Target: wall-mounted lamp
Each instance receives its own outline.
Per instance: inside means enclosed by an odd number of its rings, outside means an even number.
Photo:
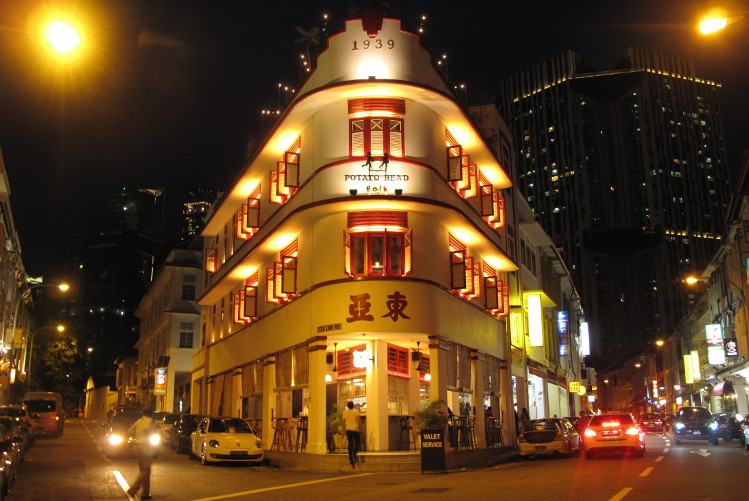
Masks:
[[[401,188],[396,188],[394,191],[396,196],[398,196],[402,195],[403,191]]]
[[[351,196],[356,196],[358,192],[358,190],[356,189],[350,189],[349,192]]]

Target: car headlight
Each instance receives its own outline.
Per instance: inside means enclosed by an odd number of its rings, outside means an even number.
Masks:
[[[121,435],[113,434],[108,437],[109,444],[114,445],[119,445],[123,443],[123,438]]]
[[[149,437],[149,441],[150,445],[154,446],[158,446],[159,445],[161,441],[161,437],[159,433],[154,433]]]
[[[210,445],[208,446],[215,448],[219,447],[219,442],[216,440],[210,440],[208,444]]]
[[[263,447],[263,443],[262,441],[258,439],[255,444],[257,446],[255,447],[261,448]]]
[[[676,424],[675,422],[675,428],[676,430],[680,430],[684,428],[685,426],[685,424],[681,422],[677,422]]]
[[[717,430],[718,426],[719,425],[715,422],[711,422],[709,425],[709,428],[714,431],[715,430]]]

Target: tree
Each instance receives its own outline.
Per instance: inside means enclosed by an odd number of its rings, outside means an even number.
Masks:
[[[79,349],[77,339],[66,332],[58,333],[52,338],[47,340],[40,348],[40,359],[42,366],[39,380],[42,390],[59,392],[65,401],[71,401],[73,397],[77,397],[80,391],[82,372],[82,359]]]
[[[312,61],[310,57],[310,45],[320,46],[320,42],[319,39],[320,27],[313,27],[308,30],[304,30],[303,28],[297,26],[295,28],[300,35],[301,33],[302,37],[294,41],[295,44],[306,43],[306,53],[307,59],[312,65]]]

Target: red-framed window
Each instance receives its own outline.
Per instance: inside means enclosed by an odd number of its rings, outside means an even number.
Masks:
[[[270,199],[272,203],[283,204],[296,192],[299,186],[300,178],[299,168],[300,164],[301,138],[299,137],[283,155],[276,165],[276,169],[270,172]]]
[[[395,376],[409,378],[409,349],[395,345],[389,344],[387,346],[387,374]]]
[[[483,276],[485,303],[485,309],[498,317],[504,317],[509,315],[509,285],[499,279],[496,270],[484,262],[482,272]]]
[[[406,276],[411,272],[412,264],[412,234],[408,227],[407,212],[397,211],[361,211],[363,212],[348,212],[348,229],[344,231],[344,264],[346,273],[350,276]]]
[[[257,318],[258,314],[257,303],[258,284],[259,282],[258,272],[256,272],[245,281],[245,285],[237,292],[233,296],[233,319],[235,324],[248,324]]]
[[[341,350],[337,352],[337,361],[336,359],[337,375],[337,379],[344,379],[356,377],[366,374],[366,368],[356,368],[353,364],[353,353],[356,351],[366,350],[366,344],[362,344],[357,346]]]
[[[260,207],[261,186],[259,183],[248,198],[246,203],[244,203],[236,215],[236,238],[247,240],[259,230]]]
[[[291,299],[296,293],[298,241],[296,240],[280,252],[280,261],[275,262],[273,268],[266,268],[266,301],[270,303],[282,303]]]
[[[350,157],[364,157],[368,155],[379,157],[387,154],[391,157],[404,157],[403,119],[388,117],[363,117],[350,119]]]
[[[466,245],[455,237],[454,235],[450,234],[448,243],[450,254],[450,266],[451,288],[453,292],[462,296],[467,299],[474,299],[480,297],[481,293],[481,262],[468,255]]]

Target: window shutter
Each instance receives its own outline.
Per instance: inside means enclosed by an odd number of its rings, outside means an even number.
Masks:
[[[409,354],[408,349],[389,344],[387,347],[387,370],[389,375],[404,377],[408,377],[409,373],[409,369],[408,365],[409,361]]]
[[[485,302],[485,309],[490,310],[497,310],[499,307],[499,302],[497,278],[496,276],[488,276],[484,278]]]
[[[297,258],[290,256],[284,256],[281,263],[282,266],[281,289],[282,294],[296,294],[297,262]]]
[[[404,235],[404,268],[403,272],[404,276],[410,274],[412,270],[412,231],[410,231]]]
[[[493,186],[490,184],[486,185],[482,185],[480,188],[480,212],[482,216],[490,216],[494,215],[494,195]]]
[[[245,219],[244,217],[245,232],[249,232],[253,230],[257,230],[259,228],[260,208],[260,200],[258,197],[257,199],[249,198],[245,207]]]
[[[345,230],[343,231],[344,245],[344,269],[346,274],[353,277],[352,268],[352,258],[351,239],[351,235]]]
[[[462,165],[463,151],[461,145],[455,145],[453,146],[448,146],[447,149],[448,173],[448,181],[453,182],[462,180]]]
[[[257,318],[257,286],[247,285],[244,288],[244,316],[248,318]]]
[[[300,157],[299,153],[288,151],[284,155],[285,161],[284,169],[285,173],[285,187],[299,187],[299,169]]]
[[[213,273],[217,271],[217,260],[218,250],[215,248],[207,248],[205,258],[205,271],[208,272]]]
[[[350,143],[351,156],[365,156],[366,154],[364,140],[364,120],[352,120],[351,123],[351,145]]]
[[[389,122],[389,145],[388,152],[390,156],[399,157],[403,157],[403,124],[402,120],[391,119]]]
[[[456,290],[461,290],[466,288],[466,256],[464,250],[456,250],[450,252],[451,266],[451,289]]]

